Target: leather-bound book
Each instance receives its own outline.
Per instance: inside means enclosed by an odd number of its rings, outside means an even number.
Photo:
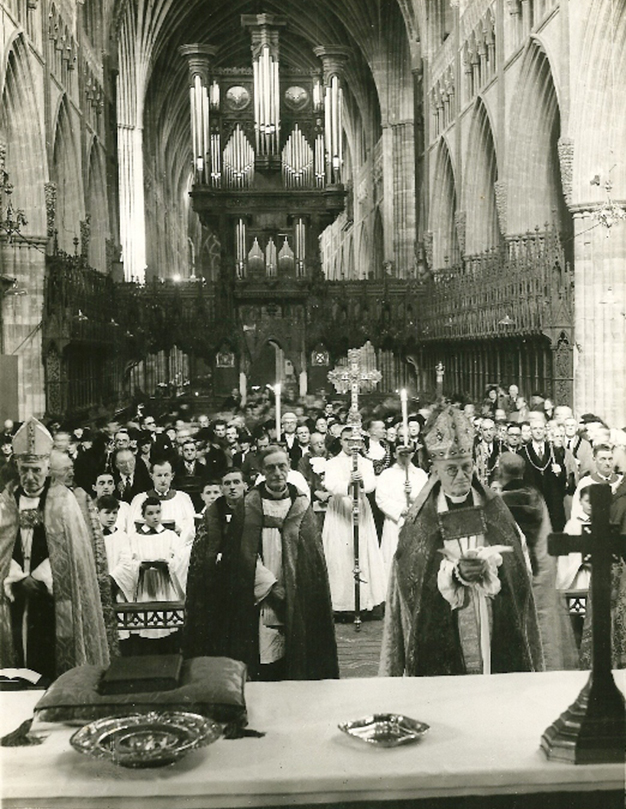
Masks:
[[[99,693],[103,695],[110,695],[166,691],[178,688],[180,684],[183,659],[179,653],[169,655],[152,655],[121,657],[115,659],[104,673],[99,686]]]

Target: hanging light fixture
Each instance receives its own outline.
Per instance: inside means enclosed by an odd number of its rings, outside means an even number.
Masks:
[[[11,284],[3,294],[7,297],[11,296],[14,297],[21,297],[27,295],[28,293],[27,289],[24,286],[20,285],[17,278],[14,278]]]

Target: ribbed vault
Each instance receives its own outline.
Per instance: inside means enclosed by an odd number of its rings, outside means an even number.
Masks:
[[[417,25],[411,2],[394,0],[209,0],[119,0],[116,7],[114,37],[119,44],[118,114],[121,125],[142,129],[145,176],[160,185],[158,204],[173,206],[185,205],[191,167],[191,145],[187,65],[178,50],[180,45],[197,42],[218,46],[213,65],[218,68],[251,66],[250,35],[241,25],[241,14],[267,13],[283,16],[288,21],[280,40],[280,60],[282,69],[308,70],[322,68],[313,50],[318,45],[341,45],[349,48],[351,54],[344,73],[344,116],[347,157],[356,168],[371,153],[386,123],[411,120],[413,105],[411,63],[411,42],[415,42]],[[149,240],[146,246],[148,266],[160,259],[153,252]],[[146,205],[150,206],[149,192],[146,188]],[[186,242],[186,235],[179,233],[179,239]]]

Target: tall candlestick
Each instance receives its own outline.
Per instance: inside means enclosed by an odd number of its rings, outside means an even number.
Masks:
[[[406,389],[402,389],[400,392],[401,405],[402,409],[403,433],[403,437],[404,445],[408,445],[409,441],[408,426],[408,398]]]
[[[276,428],[276,442],[280,441],[281,435],[281,383],[276,383],[274,387],[275,399]]]

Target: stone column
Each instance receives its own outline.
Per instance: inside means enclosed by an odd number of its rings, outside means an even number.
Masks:
[[[575,236],[574,240],[575,314],[575,352],[574,409],[577,414],[592,411],[607,421],[610,426],[623,427],[626,423],[626,276],[624,269],[626,254],[626,219],[614,221],[609,228],[599,223],[589,207],[577,206],[574,212]]]
[[[412,269],[414,261],[414,245],[416,237],[415,204],[415,176],[414,129],[413,121],[392,125],[393,171],[393,255],[399,277],[407,277]]]
[[[22,421],[30,415],[42,417],[46,411],[45,384],[42,351],[42,314],[44,298],[46,236],[28,236],[28,242],[17,240],[10,244],[0,244],[0,253],[4,273],[17,280],[17,287],[23,294],[16,295],[12,294],[5,295],[2,304],[2,343],[4,354],[18,356],[19,411],[18,418]]]

